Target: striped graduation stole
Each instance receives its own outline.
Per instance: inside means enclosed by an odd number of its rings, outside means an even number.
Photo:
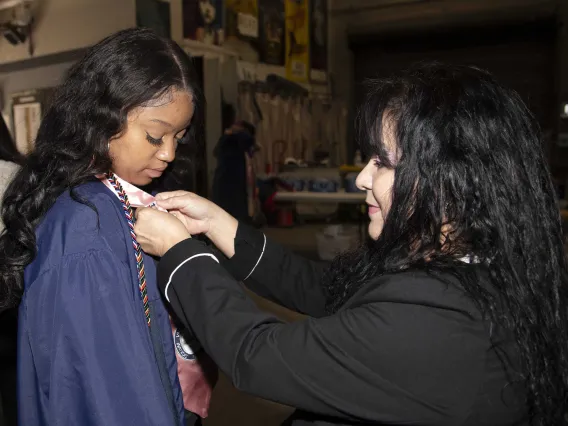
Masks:
[[[143,257],[141,248],[137,240],[134,230],[134,224],[135,220],[134,213],[127,196],[124,190],[114,174],[115,173],[109,173],[106,177],[108,181],[114,189],[121,202],[125,216],[127,220],[133,245],[135,251],[135,255],[138,275],[139,289],[142,300],[148,328],[151,324],[151,321],[149,303],[146,286],[146,281]]]

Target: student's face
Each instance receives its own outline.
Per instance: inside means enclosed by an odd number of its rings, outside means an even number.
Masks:
[[[126,129],[109,142],[109,148],[112,161],[112,171],[121,178],[135,185],[142,186],[148,185],[152,180],[160,177],[170,162],[174,160],[178,142],[185,134],[189,126],[194,113],[192,94],[179,90],[171,90],[162,97],[151,102],[146,106],[135,108],[128,114]]]

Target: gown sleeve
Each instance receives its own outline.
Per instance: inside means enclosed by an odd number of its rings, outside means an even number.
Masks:
[[[21,306],[20,343],[21,364],[20,369],[19,405],[20,425],[92,426],[119,425],[154,426],[160,424],[174,424],[173,416],[166,403],[158,403],[164,399],[162,384],[148,372],[155,369],[152,356],[147,353],[151,345],[149,333],[140,333],[140,321],[144,322],[141,302],[130,287],[123,284],[130,281],[129,268],[114,257],[110,251],[93,250],[83,253],[66,256],[60,263],[47,270],[31,284]]]

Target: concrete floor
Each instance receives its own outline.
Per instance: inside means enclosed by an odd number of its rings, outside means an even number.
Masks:
[[[236,390],[224,375],[221,375],[214,392],[209,416],[204,422],[205,426],[278,426],[293,412],[291,408],[249,396]],[[307,225],[300,227],[285,229],[271,228],[265,230],[266,235],[273,240],[277,241],[295,251],[311,258],[317,258],[316,239],[315,235],[323,226]],[[301,318],[301,316],[282,307],[256,296],[251,292],[251,296],[261,308],[273,313],[286,321],[293,321]]]

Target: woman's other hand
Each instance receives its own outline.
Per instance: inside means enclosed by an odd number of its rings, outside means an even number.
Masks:
[[[191,237],[186,227],[177,217],[183,216],[178,213],[167,213],[151,208],[139,208],[136,212],[136,223],[134,229],[138,242],[146,253],[161,257],[171,248],[180,242]]]

